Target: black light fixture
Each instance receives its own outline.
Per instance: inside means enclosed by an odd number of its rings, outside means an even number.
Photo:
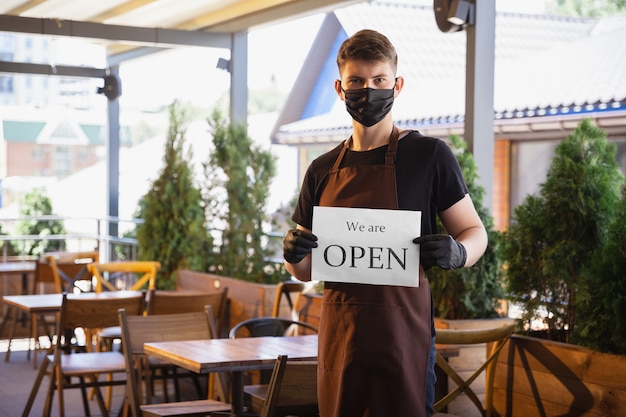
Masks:
[[[223,58],[219,58],[217,63],[216,68],[221,69],[225,71],[230,73],[231,67],[231,61],[227,59]]]
[[[109,100],[114,100],[120,96],[122,92],[121,91],[121,80],[116,76],[112,75],[108,75],[104,77],[104,87],[97,87],[97,93],[105,95]]]
[[[474,24],[474,9],[475,5],[471,2],[467,0],[452,0],[448,14],[447,20],[454,25],[463,26],[467,24]]]
[[[442,32],[449,33],[463,30],[466,26],[475,24],[475,4],[473,0],[434,0],[434,9],[437,26]]]

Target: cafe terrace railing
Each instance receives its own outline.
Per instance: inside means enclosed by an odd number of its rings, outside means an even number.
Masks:
[[[132,230],[144,220],[138,219],[121,219],[116,217],[98,218],[67,218],[59,216],[48,215],[44,216],[24,216],[13,218],[0,218],[1,231],[6,234],[0,235],[0,241],[2,248],[0,259],[4,260],[11,259],[28,259],[34,257],[25,253],[27,243],[53,241],[60,241],[59,250],[76,251],[88,251],[99,250],[101,262],[120,260],[135,260],[137,255],[137,240],[133,238],[117,236],[117,234]],[[40,222],[53,221],[60,222],[63,226],[67,233],[55,235],[50,234],[24,235],[19,234],[18,229],[19,224],[25,221],[35,221]],[[10,241],[19,255],[13,255],[9,253],[9,245],[4,243]]]
[[[24,216],[13,218],[0,218],[1,231],[6,234],[0,234],[0,244],[2,248],[0,255],[0,261],[34,259],[32,255],[25,254],[25,247],[27,242],[61,241],[60,250],[75,251],[88,251],[99,250],[101,263],[118,260],[135,260],[137,256],[138,243],[135,238],[118,236],[135,229],[137,225],[142,223],[143,219],[123,219],[115,217],[95,218],[86,217],[82,218],[72,218],[50,215],[44,216]],[[18,225],[23,221],[59,221],[67,232],[59,235],[18,235]],[[277,232],[266,232],[265,236],[266,242],[272,253],[267,259],[270,262],[282,263],[282,243],[283,233]],[[3,242],[11,242],[18,253],[17,257],[9,253],[9,246]],[[217,242],[221,237],[221,231],[212,229],[212,233]]]

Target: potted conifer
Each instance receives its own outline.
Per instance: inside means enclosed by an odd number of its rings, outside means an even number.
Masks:
[[[544,336],[549,339],[570,342],[576,339],[585,340],[584,333],[597,326],[596,317],[578,313],[578,305],[588,305],[594,293],[610,294],[614,284],[605,279],[603,269],[612,269],[602,262],[619,261],[619,258],[609,258],[606,251],[612,235],[614,246],[618,238],[610,233],[622,219],[616,219],[621,190],[624,180],[616,160],[616,146],[608,142],[604,131],[594,126],[590,120],[584,120],[573,133],[557,146],[546,180],[540,187],[539,195],[529,195],[515,210],[512,224],[504,235],[503,261],[506,265],[508,292],[512,302],[517,303],[523,312],[523,331]],[[585,324],[586,319],[594,322]]]

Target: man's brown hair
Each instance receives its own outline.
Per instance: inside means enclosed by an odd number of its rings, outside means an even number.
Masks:
[[[338,52],[337,59],[337,63],[340,73],[347,61],[384,62],[389,62],[392,66],[395,74],[397,67],[397,54],[394,47],[387,37],[374,30],[365,29],[357,32],[343,42]]]

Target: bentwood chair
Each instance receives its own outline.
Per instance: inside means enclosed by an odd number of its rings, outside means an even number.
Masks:
[[[113,295],[99,296],[63,294],[61,308],[58,317],[55,342],[52,354],[46,356],[40,368],[23,413],[23,417],[29,415],[45,375],[50,371],[50,383],[47,392],[43,415],[50,416],[55,390],[58,396],[59,417],[65,416],[64,393],[65,389],[80,388],[86,417],[90,415],[87,388],[93,387],[102,416],[108,416],[109,412],[99,389],[103,386],[125,385],[125,379],[115,378],[99,379],[101,375],[119,374],[123,377],[126,371],[124,357],[120,352],[92,352],[87,345],[84,352],[76,353],[63,347],[72,341],[65,335],[74,333],[67,330],[108,327],[118,323],[118,309],[123,308],[131,315],[142,315],[144,308],[144,294],[137,292],[126,293],[121,292]],[[89,345],[93,342],[86,337],[85,344]]]
[[[150,404],[152,397],[149,393],[150,373],[147,357],[144,353],[144,343],[149,342],[177,341],[212,338],[215,321],[212,312],[211,306],[206,306],[204,311],[197,312],[144,316],[128,316],[124,310],[119,310],[119,323],[121,328],[127,376],[126,397],[133,417],[178,416],[204,416],[215,412],[231,410],[230,404],[211,399],[158,404]]]
[[[257,317],[245,320],[235,325],[229,332],[229,338],[250,337],[264,337],[268,336],[275,337],[310,334],[318,334],[318,328],[308,323],[299,321],[276,317]],[[257,372],[251,372],[246,375],[247,382],[253,381],[253,375],[258,374],[260,384],[268,384],[272,373],[267,370],[262,370]]]
[[[436,413],[442,410],[454,399],[463,393],[469,398],[483,416],[491,417],[492,408],[493,382],[497,357],[500,351],[515,329],[514,323],[500,327],[487,329],[436,329],[436,343],[444,345],[466,345],[487,344],[487,352],[486,359],[472,374],[465,378],[461,377],[445,359],[441,354],[437,353],[437,364],[454,383],[458,386],[434,404],[434,409]],[[483,405],[470,385],[485,370],[485,400]]]
[[[318,417],[317,378],[317,361],[288,361],[287,355],[279,355],[275,364],[269,384],[249,386],[245,387],[245,393],[251,397],[251,410],[263,417],[279,417],[295,415],[302,417]]]
[[[232,327],[229,333],[230,338],[244,337],[283,336],[314,334],[318,334],[318,328],[308,323],[294,320],[277,317],[255,317],[241,322]]]

